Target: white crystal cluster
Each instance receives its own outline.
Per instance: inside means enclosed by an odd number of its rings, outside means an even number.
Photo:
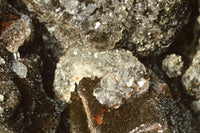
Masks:
[[[122,104],[123,100],[129,98],[133,94],[140,94],[147,91],[149,87],[149,79],[146,77],[147,75],[145,66],[135,57],[133,56],[131,52],[123,50],[118,50],[102,51],[95,48],[78,47],[74,47],[69,49],[63,57],[61,57],[59,63],[57,64],[57,68],[55,73],[54,90],[59,98],[68,102],[70,102],[71,92],[75,90],[75,86],[79,84],[79,83],[84,77],[88,77],[92,79],[96,77],[101,79],[94,90],[93,94],[101,104],[104,104],[110,107],[112,106]]]
[[[28,69],[27,68],[24,64],[19,61],[14,61],[12,65],[12,69],[14,73],[15,72],[20,78],[26,78]]]
[[[181,75],[182,74],[183,62],[181,56],[174,54],[169,54],[171,55],[167,55],[165,59],[162,61],[162,67],[163,69],[166,73],[169,78],[177,77]]]

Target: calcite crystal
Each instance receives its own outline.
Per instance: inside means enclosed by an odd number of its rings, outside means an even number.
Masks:
[[[109,107],[121,104],[123,100],[129,98],[133,94],[139,94],[143,93],[147,91],[149,87],[149,81],[145,67],[136,57],[132,56],[131,52],[123,50],[115,50],[105,51],[99,50],[95,48],[91,48],[75,47],[77,48],[72,48],[68,50],[64,56],[62,57],[57,65],[57,68],[55,73],[54,90],[59,98],[68,102],[70,102],[71,92],[75,90],[75,85],[80,83],[78,82],[85,77],[93,78],[97,77],[101,79],[99,83],[94,90],[93,94],[101,104],[105,104]]]
[[[192,64],[186,71],[182,77],[182,83],[185,88],[189,94],[193,96],[197,99],[200,99],[200,51],[198,51],[194,57],[192,63]]]
[[[26,78],[27,74],[27,70],[28,71],[26,66],[22,63],[19,61],[14,61],[12,65],[12,69],[14,73],[15,72],[20,78]]]
[[[162,67],[165,72],[166,72],[167,76],[171,78],[180,76],[182,74],[183,62],[181,56],[174,54],[169,54],[171,55],[167,55],[166,57],[162,62]]]
[[[187,7],[187,0],[172,0],[168,1],[164,0],[154,1],[156,0],[97,0],[61,0],[57,1],[53,0],[31,0],[23,0],[26,4],[29,10],[37,13],[39,20],[45,24],[50,33],[54,34],[58,41],[61,42],[61,47],[64,49],[74,45],[83,45],[94,46],[100,48],[112,49],[119,41],[119,47],[128,47],[132,50],[136,51],[139,55],[146,56],[155,53],[160,53],[162,48],[163,49],[167,48],[173,41],[174,36],[183,24],[184,17],[186,13]]]

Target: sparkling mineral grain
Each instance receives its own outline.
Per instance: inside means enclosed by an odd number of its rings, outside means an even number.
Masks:
[[[22,63],[18,61],[14,61],[12,65],[12,69],[14,73],[15,72],[20,78],[26,78],[27,74],[27,70],[28,71],[26,66]]]
[[[200,113],[200,100],[196,100],[194,101],[193,101],[191,105],[191,109],[196,113]]]
[[[149,80],[147,77],[146,68],[136,57],[132,56],[131,52],[123,50],[118,50],[102,51],[95,48],[88,48],[78,47],[69,49],[63,57],[62,57],[57,65],[57,68],[55,73],[54,90],[59,98],[68,102],[70,102],[71,92],[75,90],[75,85],[78,84],[81,79],[88,77],[92,79],[96,77],[101,78],[100,82],[98,84],[94,90],[93,94],[101,104],[104,104],[110,107],[116,105],[120,105],[124,99],[128,98],[133,94],[139,94],[143,93],[147,91],[149,87]]]
[[[142,124],[138,127],[137,127],[128,133],[135,133],[150,132],[159,132],[157,133],[161,132],[159,133],[167,132],[171,132],[167,129],[168,128],[164,126],[159,123],[155,123],[151,124]]]
[[[170,54],[172,55],[167,55],[166,57],[162,62],[162,67],[163,69],[166,73],[169,78],[176,77],[180,76],[182,74],[183,62],[181,56],[174,54]]]
[[[25,40],[29,40],[28,39],[31,33],[30,22],[30,20],[28,16],[24,15],[21,16],[21,18],[18,18],[18,17],[11,14],[9,14],[2,18],[3,20],[1,24],[1,29],[0,31],[2,40],[3,40],[5,46],[8,51],[13,53],[18,51],[18,48],[23,45]]]
[[[4,65],[5,64],[5,60],[0,56],[0,65]]]
[[[189,94],[193,96],[197,99],[200,99],[200,51],[198,51],[196,55],[194,57],[191,65],[186,71],[182,77],[182,83],[185,88]]]
[[[135,47],[130,50],[135,50],[139,54],[143,56],[155,53],[160,53],[162,49],[167,48],[173,41],[174,36],[183,24],[184,17],[186,13],[187,7],[187,0],[161,0],[157,1],[153,0],[88,0],[60,0],[56,5],[54,0],[44,0],[46,1],[38,0],[31,1],[27,0],[23,0],[26,4],[29,10],[37,13],[39,20],[44,23],[50,33],[54,34],[58,41],[60,41],[63,48],[67,48],[73,45],[90,45],[95,46],[99,48],[105,48],[109,49],[113,48],[115,44],[119,42],[120,47]]]

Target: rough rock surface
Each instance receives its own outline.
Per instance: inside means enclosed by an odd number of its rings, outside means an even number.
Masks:
[[[192,64],[186,71],[182,77],[182,81],[183,85],[189,94],[193,96],[197,99],[200,99],[200,51],[198,51],[196,55],[195,55],[193,59]]]
[[[157,132],[160,130],[167,133],[172,131],[177,132],[195,132],[196,129],[192,126],[191,116],[190,112],[184,107],[173,100],[170,94],[167,84],[161,81],[150,71],[151,75],[150,79],[151,84],[149,92],[144,94],[139,97],[135,97],[133,96],[126,100],[125,103],[116,109],[115,107],[110,108],[103,106],[92,96],[93,90],[96,86],[100,79],[96,78],[94,79],[88,78],[84,78],[77,86],[77,92],[72,92],[72,102],[70,106],[71,128],[72,132],[77,132],[90,133],[88,132],[108,133],[112,132],[119,133],[128,133],[135,130],[142,130],[140,125],[147,125],[149,124],[153,126],[156,122],[160,124],[159,128],[154,128],[153,132]],[[148,130],[148,128],[145,129]]]
[[[19,18],[11,14],[6,14],[8,15],[2,16],[3,22],[1,24],[0,32],[1,36],[0,36],[2,39],[6,48],[8,51],[13,53],[17,52],[19,47],[23,45],[25,40],[28,40],[31,33],[31,21],[29,17],[25,15],[22,15],[21,18]]]
[[[14,72],[21,78],[26,78],[27,74],[27,70],[28,72],[27,68],[24,64],[19,61],[14,61],[12,64],[12,68],[13,72]]]
[[[0,0],[0,97],[0,132],[6,133],[11,132],[16,133],[37,132],[41,133],[52,132],[60,133],[67,132],[89,133],[94,131],[102,133],[113,132],[117,133],[148,132],[190,132],[195,133],[200,131],[199,100],[185,93],[181,84],[180,77],[168,78],[162,68],[162,62],[163,58],[172,53],[182,56],[184,63],[183,72],[189,66],[194,54],[196,53],[199,36],[199,28],[197,24],[198,8],[198,0],[87,0]],[[60,101],[57,97],[62,98],[62,89],[55,95],[52,84],[60,86],[68,86],[64,89],[70,92],[63,91],[71,101],[70,103]],[[18,68],[13,71],[13,62],[19,62],[26,66],[27,74],[23,73]],[[27,28],[31,28],[30,41],[23,41],[27,37],[22,37],[26,32]],[[18,53],[12,53],[5,49],[8,45],[5,44],[12,44],[10,48],[18,49]],[[29,26],[23,15],[32,20],[35,29],[25,26]],[[55,71],[58,77],[58,81],[54,81]],[[67,78],[74,78],[74,81],[66,82]],[[65,65],[56,68],[56,63]],[[69,86],[76,91],[71,93]],[[183,25],[183,32],[179,32]],[[117,57],[123,57],[118,61]],[[71,76],[75,72],[76,77]],[[3,30],[6,34],[2,36]],[[171,44],[175,38],[175,43]],[[73,68],[73,70],[68,70],[68,68]],[[94,66],[89,68],[86,66]],[[153,74],[155,72],[158,77]],[[89,75],[89,77],[83,77]]]
[[[39,17],[40,22],[46,23],[46,26],[50,33],[54,34],[56,38],[60,41],[63,48],[67,48],[73,45],[90,45],[95,46],[99,48],[105,48],[109,49],[114,47],[116,43],[122,40],[120,45],[128,47],[134,47],[136,52],[141,55],[144,56],[154,53],[160,53],[162,48],[163,49],[167,48],[173,41],[172,41],[177,31],[183,24],[183,19],[186,13],[187,7],[187,0],[174,0],[170,1],[162,0],[157,1],[151,0],[146,1],[144,0],[140,1],[130,0],[88,0],[84,1],[76,0],[59,0],[61,1],[47,0],[43,1],[39,0],[35,0],[31,1],[27,0],[23,0],[26,4],[29,10],[37,13]],[[69,36],[64,36],[67,34]]]
[[[147,76],[146,69],[143,64],[139,62],[137,58],[133,56],[131,52],[123,50],[115,50],[105,51],[99,50],[95,48],[90,48],[76,47],[68,50],[64,56],[62,57],[57,65],[57,68],[55,73],[54,90],[58,97],[63,100],[69,103],[71,96],[71,92],[75,90],[75,82],[78,86],[80,80],[85,77],[89,77],[93,78],[97,77],[101,79],[99,83],[94,90],[93,94],[98,100],[101,104],[105,104],[110,107],[116,105],[120,105],[124,99],[128,98],[133,94],[138,94],[138,95],[147,91],[149,87],[149,80]]]
[[[169,78],[176,77],[180,76],[182,74],[183,62],[181,56],[174,54],[170,54],[172,55],[167,55],[166,57],[162,62],[162,67],[164,71],[165,71]]]

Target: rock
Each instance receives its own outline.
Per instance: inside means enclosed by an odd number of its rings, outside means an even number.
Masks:
[[[181,75],[182,74],[183,62],[181,56],[174,54],[169,54],[171,55],[167,55],[165,59],[162,61],[162,67],[163,69],[166,73],[169,78],[177,77]]]
[[[109,107],[122,104],[124,100],[128,99],[132,95],[139,95],[147,91],[149,87],[149,81],[148,76],[146,72],[146,68],[144,66],[136,57],[132,56],[131,52],[123,50],[118,50],[102,51],[95,48],[90,48],[76,47],[68,50],[64,56],[62,57],[57,65],[57,68],[55,74],[54,86],[54,90],[56,94],[61,100],[65,100],[66,102],[70,101],[71,94],[75,89],[75,84],[79,84],[82,79],[88,77],[94,78],[95,77],[101,78],[98,84],[94,90],[93,94],[98,100],[101,104],[105,104]]]
[[[151,73],[150,80],[151,84],[149,92],[143,94],[138,97],[131,96],[129,99],[125,100],[123,105],[118,108],[113,107],[109,108],[99,103],[97,99],[92,95],[94,89],[98,83],[100,79],[96,78],[95,79],[87,78],[82,79],[77,86],[76,91],[72,93],[72,102],[70,106],[71,129],[73,133],[78,132],[88,133],[90,132],[105,133],[109,132],[122,133],[130,133],[136,130],[151,130],[155,132],[162,130],[165,132],[169,132],[173,131],[178,132],[178,131],[183,132],[181,131],[191,132],[195,131],[194,127],[192,124],[192,116],[188,110],[174,101],[170,95],[169,89],[167,85],[161,81],[157,79],[157,77]]]
[[[0,65],[4,65],[5,64],[5,60],[1,57],[0,58]]]
[[[26,78],[19,78],[17,75],[14,80],[18,87],[21,93],[21,100],[24,102],[21,102],[15,113],[15,114],[9,122],[9,126],[16,132],[52,132],[56,131],[59,124],[60,118],[60,112],[62,111],[56,100],[54,102],[52,99],[48,98],[44,91],[42,87],[42,79],[39,71],[38,70],[37,66],[34,62],[27,59],[21,59],[20,61],[26,66],[28,70]]]
[[[193,101],[191,105],[191,109],[196,113],[200,114],[200,100],[196,100],[194,101]]]
[[[12,80],[9,68],[8,67],[5,63],[3,66],[0,66],[0,113],[1,111],[0,119],[0,123],[4,125],[4,126],[8,126],[6,124],[11,117],[12,117],[15,112],[16,109],[20,103],[21,96],[20,92],[18,88]]]
[[[14,73],[15,72],[20,78],[26,78],[27,74],[27,70],[28,71],[26,66],[22,63],[18,61],[14,61],[12,65],[12,69]]]
[[[192,62],[191,66],[187,69],[182,77],[182,83],[189,95],[190,94],[192,97],[193,95],[196,99],[200,99],[200,51],[198,51],[194,57]]]
[[[166,49],[172,42],[177,32],[183,24],[185,14],[188,6],[186,0],[182,0],[166,1],[165,0],[155,1],[151,0],[147,1],[139,1],[131,0],[127,1],[113,0],[107,0],[109,1],[101,0],[96,1],[94,0],[87,1],[73,0],[60,0],[58,4],[52,0],[40,1],[35,1],[23,0],[26,4],[29,10],[35,12],[38,16],[40,22],[44,23],[50,33],[54,34],[58,41],[60,41],[63,48],[67,48],[71,46],[77,45],[81,45],[94,46],[100,48],[112,49],[115,45],[119,42],[120,47],[135,47],[130,50],[135,50],[139,55],[146,56],[155,53],[161,53],[161,49]]]
[[[10,52],[14,53],[18,51],[18,48],[23,45],[25,40],[28,40],[31,33],[31,21],[29,17],[25,15],[22,15],[20,18],[11,14],[7,14],[0,19],[2,19],[0,31],[1,37],[7,50]]]

